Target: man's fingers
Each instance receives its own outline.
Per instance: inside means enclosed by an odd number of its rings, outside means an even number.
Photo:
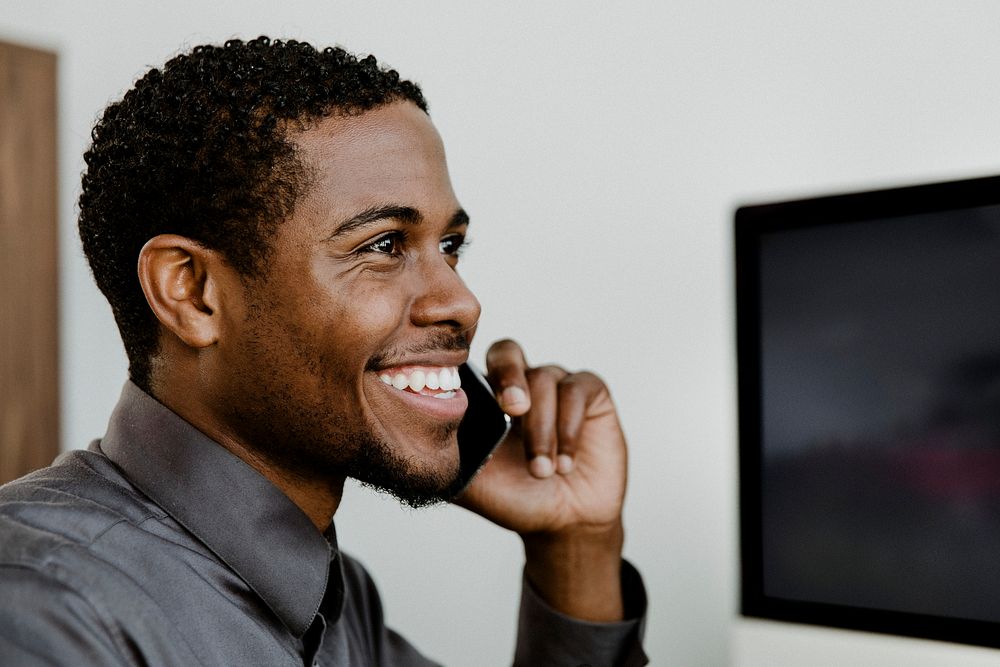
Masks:
[[[558,445],[557,418],[559,406],[559,381],[566,375],[566,371],[553,366],[529,369],[526,374],[532,399],[532,408],[522,417],[523,436],[526,456],[529,463],[529,470],[535,477],[544,478],[551,476],[556,470]]]
[[[606,389],[603,381],[591,372],[580,372],[566,375],[559,383],[557,425],[558,441],[558,451],[556,461],[556,471],[561,474],[569,474],[573,470],[575,463],[574,458],[577,452],[581,430],[586,417],[588,406]]]
[[[574,464],[573,458],[577,448],[577,440],[584,417],[586,406],[585,401],[586,397],[585,388],[575,375],[569,375],[560,382],[559,393],[557,424],[558,442],[558,452],[556,460],[556,469],[561,474],[567,474],[572,471]]]
[[[526,375],[527,365],[524,354],[520,346],[512,340],[506,339],[495,342],[486,354],[487,377],[496,394],[501,407],[510,416],[522,416],[532,407],[532,400]]]
[[[523,350],[513,340],[505,339],[492,344],[486,356],[487,376],[501,406],[507,414],[518,418],[515,425],[521,436],[529,471],[537,478],[546,478],[556,473],[568,474],[573,471],[583,425],[587,419],[589,409],[606,389],[602,380],[592,373],[583,372],[571,374],[556,365],[529,369]]]

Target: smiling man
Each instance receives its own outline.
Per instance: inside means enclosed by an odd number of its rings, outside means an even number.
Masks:
[[[376,588],[361,564],[340,552],[333,526],[347,476],[394,494],[414,507],[452,496],[462,485],[459,431],[474,396],[460,385],[481,308],[456,271],[470,219],[452,191],[443,148],[420,90],[394,73],[340,50],[262,39],[197,48],[144,75],[119,103],[112,104],[94,129],[80,201],[80,234],[97,283],[110,302],[130,361],[130,376],[104,438],[0,489],[0,665],[433,665],[384,623]],[[501,340],[487,353],[487,375],[515,429],[456,502],[522,537],[526,555],[516,665],[644,665],[641,636],[645,599],[638,573],[621,559],[626,446],[608,390],[596,376],[550,367],[530,368],[517,344]]]

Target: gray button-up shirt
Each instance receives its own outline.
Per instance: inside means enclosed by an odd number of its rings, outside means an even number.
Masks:
[[[112,416],[106,436],[86,450],[64,453],[53,465],[0,488],[0,665],[104,665],[276,665],[434,665],[384,623],[380,600],[371,578],[358,562],[340,552],[332,527],[324,536],[287,497],[260,474],[130,382]],[[570,619],[550,609],[524,583],[515,665],[645,665],[641,641],[645,596],[639,576],[628,564],[622,564],[627,606],[637,618],[622,623],[592,624]]]

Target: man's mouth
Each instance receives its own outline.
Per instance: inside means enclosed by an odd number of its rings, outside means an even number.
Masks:
[[[448,399],[456,396],[456,392],[461,386],[460,376],[457,367],[415,366],[402,368],[386,369],[379,374],[379,378],[383,383],[401,391],[441,399]]]

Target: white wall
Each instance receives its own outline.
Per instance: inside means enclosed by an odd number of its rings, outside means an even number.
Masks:
[[[684,666],[885,665],[973,667],[1000,658],[992,651],[737,619],[737,569],[735,400],[730,223],[734,206],[741,201],[1000,172],[999,5],[993,2],[915,0],[591,2],[260,2],[0,0],[0,37],[50,46],[61,53],[64,445],[75,448],[100,435],[125,375],[124,358],[108,308],[90,280],[74,230],[74,204],[88,131],[97,114],[149,66],[159,65],[182,46],[264,33],[374,53],[423,85],[447,147],[456,191],[473,218],[473,243],[463,270],[485,306],[477,353],[493,338],[510,335],[523,341],[534,360],[598,369],[612,385],[630,437],[631,467],[626,552],[644,573],[652,602],[646,643],[654,664]],[[503,664],[510,656],[519,561],[516,539],[455,508],[412,513],[353,487],[337,521],[344,545],[366,561],[381,586],[391,622],[431,655],[451,664]]]

